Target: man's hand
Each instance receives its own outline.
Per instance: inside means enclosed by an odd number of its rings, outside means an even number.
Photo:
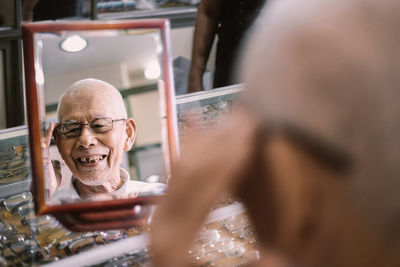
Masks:
[[[210,132],[201,132],[196,129],[191,133],[186,134],[187,143],[183,143],[180,160],[174,163],[172,170],[172,177],[169,183],[167,193],[160,202],[152,222],[152,244],[155,257],[155,266],[186,266],[188,259],[184,256],[201,225],[204,221],[208,212],[220,194],[224,192],[235,193],[241,183],[249,177],[258,175],[253,167],[257,140],[255,140],[259,127],[258,122],[246,113],[242,112],[234,115],[218,128]]]
[[[107,193],[97,193],[92,195],[88,197],[89,200],[94,201],[104,201],[109,200],[122,199],[135,198],[138,196],[138,192],[133,192],[131,193],[113,193],[115,194]]]
[[[55,128],[55,124],[50,120],[49,126],[46,130],[42,139],[41,145],[42,149],[42,155],[43,159],[42,160],[44,169],[45,181],[45,188],[48,192],[48,197],[50,197],[54,194],[58,187],[61,181],[62,176],[61,173],[61,166],[59,160],[50,160],[50,153],[49,149],[53,132]]]

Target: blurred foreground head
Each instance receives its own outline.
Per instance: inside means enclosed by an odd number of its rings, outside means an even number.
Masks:
[[[186,264],[185,252],[213,202],[222,191],[229,191],[242,199],[256,228],[260,245],[264,252],[273,251],[289,263],[302,266],[399,266],[400,262],[400,200],[397,191],[400,185],[400,140],[400,107],[398,103],[400,76],[400,35],[396,33],[400,20],[400,2],[392,0],[376,1],[333,1],[272,1],[256,27],[247,45],[242,66],[247,90],[242,96],[240,109],[213,134],[197,133],[192,136],[174,169],[168,193],[157,211],[153,225],[153,243],[157,266],[177,266]]]

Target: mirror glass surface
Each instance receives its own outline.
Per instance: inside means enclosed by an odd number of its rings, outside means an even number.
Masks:
[[[171,105],[171,92],[167,93],[166,78],[168,74],[166,51],[161,28],[143,28],[129,29],[97,29],[42,31],[33,33],[33,46],[35,77],[38,99],[39,120],[42,140],[46,138],[46,131],[52,121],[56,126],[49,148],[42,143],[43,170],[44,176],[43,187],[46,205],[52,206],[57,205],[118,199],[161,194],[165,191],[168,175],[170,153],[168,141],[171,136],[166,118],[170,115],[167,106]],[[66,121],[57,117],[57,108],[61,97],[73,83],[86,78],[97,79],[111,84],[121,93],[128,117],[133,119],[136,125],[135,140],[132,148],[122,154],[118,184],[95,182],[91,183],[77,177],[80,170],[93,168],[95,174],[97,168],[106,168],[96,172],[103,175],[113,163],[114,144],[104,144],[102,140],[107,136],[113,136],[115,130],[119,130],[118,121],[111,123],[112,129],[105,133],[97,133],[92,129],[105,126],[94,123],[87,126],[79,124],[91,123],[88,118],[106,117],[101,112],[114,108],[112,103],[96,107],[97,117],[86,116],[75,120],[72,130],[80,130],[78,137],[68,138],[61,131],[57,132]],[[96,140],[90,145],[108,147],[100,153],[95,148],[93,154],[78,145],[81,136],[88,133]],[[49,171],[48,162],[52,162],[57,179],[61,176],[61,181],[54,193],[52,184],[54,176]],[[63,148],[59,143],[64,141],[68,143],[67,149],[78,151],[81,149],[81,153],[60,153]],[[61,141],[57,143],[56,133]],[[127,121],[122,121],[123,126]]]

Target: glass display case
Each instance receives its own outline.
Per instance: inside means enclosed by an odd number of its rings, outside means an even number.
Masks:
[[[177,111],[177,115],[179,138],[182,141],[185,137],[185,130],[190,127],[195,127],[198,129],[211,129],[224,120],[225,115],[229,114],[234,107],[235,101],[242,89],[243,85],[238,84],[210,90],[209,90],[178,96],[176,97]]]
[[[28,139],[26,126],[0,133],[1,150],[0,167],[0,245],[1,251],[0,264],[11,266],[93,266],[143,266],[151,260],[151,245],[149,241],[149,227],[135,227],[128,229],[87,232],[72,232],[62,226],[56,219],[49,215],[41,216],[35,216],[32,195],[29,191],[30,177],[27,145]],[[238,266],[259,259],[259,253],[253,227],[247,217],[244,207],[235,199],[224,193],[210,212],[200,232],[187,252],[193,263],[200,266]],[[211,129],[223,121],[224,115],[229,114],[235,105],[237,97],[242,89],[242,85],[237,85],[176,97],[180,138],[185,138],[185,130],[194,123],[199,127]]]

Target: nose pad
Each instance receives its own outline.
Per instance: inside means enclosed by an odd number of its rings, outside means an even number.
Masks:
[[[80,148],[88,148],[97,144],[97,140],[95,136],[87,126],[84,126],[78,139],[76,145]]]

